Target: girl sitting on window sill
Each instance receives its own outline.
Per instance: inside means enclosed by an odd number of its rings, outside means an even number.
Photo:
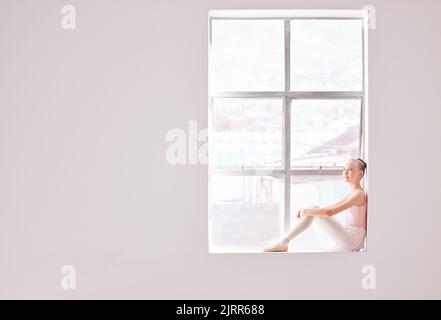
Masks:
[[[345,166],[342,175],[345,181],[349,183],[352,191],[344,198],[340,201],[332,205],[322,208],[315,206],[311,208],[298,211],[296,215],[298,222],[294,228],[281,240],[270,246],[263,248],[263,252],[287,252],[291,241],[298,236],[310,226],[314,221],[319,227],[320,232],[324,232],[333,243],[335,251],[358,251],[363,247],[366,234],[367,197],[360,183],[365,173],[367,165],[361,158],[349,160]],[[351,209],[344,226],[331,217],[347,209]]]

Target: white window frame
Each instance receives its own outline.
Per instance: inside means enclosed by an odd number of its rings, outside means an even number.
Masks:
[[[296,169],[290,167],[291,106],[292,101],[298,99],[311,99],[342,100],[346,99],[359,100],[361,104],[359,142],[359,156],[368,162],[367,144],[368,140],[368,76],[367,69],[368,65],[368,10],[213,10],[209,12],[208,22],[209,26],[208,43],[208,68],[209,72],[208,101],[209,108],[208,113],[208,119],[209,137],[213,135],[212,134],[213,98],[280,98],[283,102],[283,145],[282,170],[250,169],[245,168],[226,170],[213,168],[209,159],[208,179],[209,187],[208,193],[209,227],[209,245],[211,249],[211,175],[236,176],[284,176],[284,232],[288,232],[290,227],[291,176],[300,175],[328,175],[337,176],[341,175],[343,167],[339,166],[324,166],[308,169]],[[285,56],[284,71],[285,82],[284,91],[254,91],[250,92],[240,91],[217,92],[213,90],[211,54],[212,20],[238,20],[253,19],[275,19],[284,21],[284,51]],[[356,20],[362,20],[362,91],[291,91],[290,49],[291,27],[290,21],[295,19]],[[367,174],[364,179],[364,186],[367,193],[368,179]],[[209,158],[212,147],[211,139],[209,138]]]

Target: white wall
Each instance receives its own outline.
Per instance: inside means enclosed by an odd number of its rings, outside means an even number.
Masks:
[[[0,4],[0,298],[69,298],[223,299],[366,298],[441,298],[440,204],[439,195],[441,152],[439,146],[440,126],[441,44],[439,40],[441,1],[356,1],[352,0],[320,1],[302,0],[230,1],[220,0],[102,1],[71,0],[77,11],[77,30],[68,32],[60,28],[62,2],[2,0]],[[166,132],[174,127],[188,130],[188,120],[197,120],[201,129],[207,127],[207,13],[211,9],[358,9],[369,3],[377,9],[376,29],[370,32],[369,55],[370,104],[369,113],[369,250],[366,254],[208,254],[207,215],[207,167],[203,165],[169,166],[165,160]],[[377,273],[377,290],[366,291],[361,288],[361,267],[366,264],[375,265]],[[77,290],[69,291],[61,289],[61,267],[67,264],[76,266]]]

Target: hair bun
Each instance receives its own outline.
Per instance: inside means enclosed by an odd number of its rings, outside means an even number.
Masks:
[[[367,167],[367,165],[365,161],[360,158],[357,158],[357,160],[359,160],[363,165],[363,169],[364,171]]]

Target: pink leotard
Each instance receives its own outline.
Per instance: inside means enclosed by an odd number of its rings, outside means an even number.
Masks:
[[[365,198],[364,204],[361,206],[352,206],[349,213],[346,218],[346,226],[349,227],[366,230],[367,226],[367,196],[368,195],[364,194]]]

